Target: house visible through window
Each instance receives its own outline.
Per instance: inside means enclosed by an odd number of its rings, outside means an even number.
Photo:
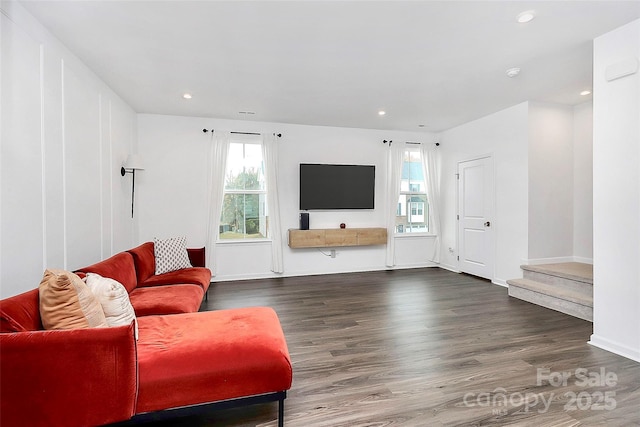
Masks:
[[[266,191],[261,141],[258,136],[246,135],[235,135],[230,143],[225,176],[224,194],[219,233],[219,239],[258,239],[267,237],[267,217]]]
[[[428,206],[426,194],[426,188],[421,156],[419,151],[409,149],[404,152],[404,159],[402,169],[400,193],[396,218],[396,233],[400,234],[417,232],[424,233],[429,231],[429,223]]]

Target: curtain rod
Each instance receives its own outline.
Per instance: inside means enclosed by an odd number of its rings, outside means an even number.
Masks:
[[[260,133],[252,132],[230,131],[231,134],[250,135],[257,135],[257,136],[261,135]],[[213,129],[209,130],[205,128],[201,130],[205,133],[210,132],[214,133],[212,132],[216,131]],[[280,137],[283,135],[280,133],[274,133],[275,136]]]
[[[420,142],[405,141],[406,144],[417,145],[422,145],[422,143]],[[390,147],[393,141],[391,140],[383,140],[382,142],[385,144],[389,144]],[[435,145],[438,146],[441,144],[439,142],[435,142]]]

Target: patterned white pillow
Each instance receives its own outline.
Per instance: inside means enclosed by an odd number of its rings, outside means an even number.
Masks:
[[[154,238],[154,250],[156,269],[155,273],[156,275],[185,268],[192,268],[186,247],[186,239],[183,235],[182,237],[177,237],[165,239],[160,239]]]
[[[134,310],[131,304],[127,290],[122,284],[115,280],[110,278],[106,278],[94,273],[87,273],[85,281],[88,286],[102,306],[106,320],[107,326],[119,326],[128,325],[135,320],[135,338],[138,339],[138,325]]]

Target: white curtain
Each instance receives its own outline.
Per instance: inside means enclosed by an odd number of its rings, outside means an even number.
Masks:
[[[269,220],[268,229],[268,233],[272,240],[271,257],[271,270],[276,273],[283,273],[282,234],[280,219],[277,175],[278,169],[278,153],[276,141],[276,136],[273,134],[263,134],[262,153],[265,166],[265,175],[267,194],[268,216]]]
[[[395,236],[397,205],[400,193],[400,188],[403,160],[404,144],[390,144],[387,154],[387,171],[386,192],[388,199],[388,205],[386,215],[386,225],[388,237],[386,249],[386,254],[385,263],[387,267],[393,267],[395,264]]]
[[[215,276],[217,271],[216,252],[216,244],[219,234],[220,220],[224,194],[224,186],[227,158],[230,144],[229,137],[229,132],[224,132],[216,131],[212,133],[212,138],[209,157],[208,205],[207,242],[207,265]]]
[[[429,207],[430,223],[429,230],[430,234],[434,234],[436,237],[434,241],[434,251],[430,260],[436,263],[440,263],[440,218],[439,214],[440,210],[439,189],[439,185],[437,163],[437,156],[435,144],[421,144],[420,151],[423,167],[423,175],[425,179],[427,199]]]

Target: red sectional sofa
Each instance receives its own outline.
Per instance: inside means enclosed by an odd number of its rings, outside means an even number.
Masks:
[[[120,281],[127,289],[137,317],[139,336],[135,340],[133,323],[127,326],[65,330],[43,330],[39,309],[39,290],[35,289],[0,301],[0,384],[1,396],[0,423],[3,427],[20,426],[95,426],[127,420],[143,420],[163,415],[270,401],[279,401],[279,425],[283,426],[283,402],[292,381],[292,369],[286,342],[276,313],[269,307],[253,307],[197,313],[210,282],[211,272],[204,266],[204,250],[188,250],[191,263],[200,266],[155,276],[152,241],[118,254],[106,260],[78,270],[79,275],[91,272]]]
[[[119,253],[106,260],[97,263],[77,270],[80,275],[87,273],[95,273],[101,276],[112,278],[120,283],[127,289],[131,303],[137,316],[142,316],[158,314],[171,314],[197,312],[210,284],[211,272],[208,268],[204,267],[204,248],[196,249],[187,249],[191,263],[195,267],[182,269],[159,275],[155,275],[154,242],[147,242],[133,249]]]

